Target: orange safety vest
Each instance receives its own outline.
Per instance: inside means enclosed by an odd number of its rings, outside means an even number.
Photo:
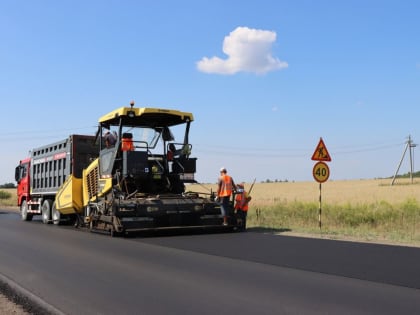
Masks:
[[[224,197],[231,196],[232,192],[232,180],[230,176],[228,175],[222,175],[219,179],[220,190],[218,192],[218,196],[220,197]]]
[[[239,209],[243,211],[248,211],[248,202],[247,197],[248,199],[248,193],[245,191],[242,192],[237,194],[236,193],[235,201],[236,201],[235,205],[235,209]]]

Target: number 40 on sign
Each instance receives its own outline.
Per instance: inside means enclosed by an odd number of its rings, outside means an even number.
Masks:
[[[313,176],[316,181],[320,183],[326,182],[328,180],[330,173],[329,168],[327,164],[321,161],[320,161],[316,163],[313,168]]]

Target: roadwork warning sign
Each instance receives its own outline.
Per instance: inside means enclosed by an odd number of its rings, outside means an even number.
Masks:
[[[331,161],[331,158],[329,153],[322,138],[320,138],[320,140],[313,154],[311,159],[315,161]]]

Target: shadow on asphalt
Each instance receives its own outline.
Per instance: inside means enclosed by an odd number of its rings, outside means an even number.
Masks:
[[[270,233],[274,234],[278,233],[291,232],[292,230],[288,228],[274,228],[256,227],[252,227],[247,229],[247,231],[251,232],[262,233]]]
[[[175,229],[165,229],[159,230],[159,229],[147,231],[131,232],[122,236],[125,238],[143,238],[164,237],[178,236],[187,235],[200,235],[209,234],[232,233],[241,233],[235,231],[231,228],[179,228]]]
[[[180,229],[157,230],[137,232],[132,232],[126,235],[123,235],[123,237],[128,238],[141,238],[164,237],[190,235],[218,234],[225,233],[235,233],[233,234],[241,233],[245,233],[242,231],[237,231],[231,228],[207,228],[199,229],[201,228],[192,229],[188,229],[178,228]],[[287,232],[291,232],[292,230],[288,228],[273,228],[255,227],[247,228],[246,232],[260,233],[269,234],[278,234]]]

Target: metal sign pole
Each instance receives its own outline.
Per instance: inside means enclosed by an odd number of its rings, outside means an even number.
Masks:
[[[329,177],[330,173],[328,165],[324,161],[331,162],[331,157],[321,137],[320,140],[313,154],[311,159],[318,162],[314,165],[313,170],[313,176],[315,180],[319,183],[319,227],[321,235],[322,233],[322,224],[321,220],[322,208],[322,183],[327,181]]]
[[[323,184],[319,183],[319,228],[321,233],[322,229],[321,231],[322,225],[321,220],[322,206],[322,194],[321,196],[322,185]]]

